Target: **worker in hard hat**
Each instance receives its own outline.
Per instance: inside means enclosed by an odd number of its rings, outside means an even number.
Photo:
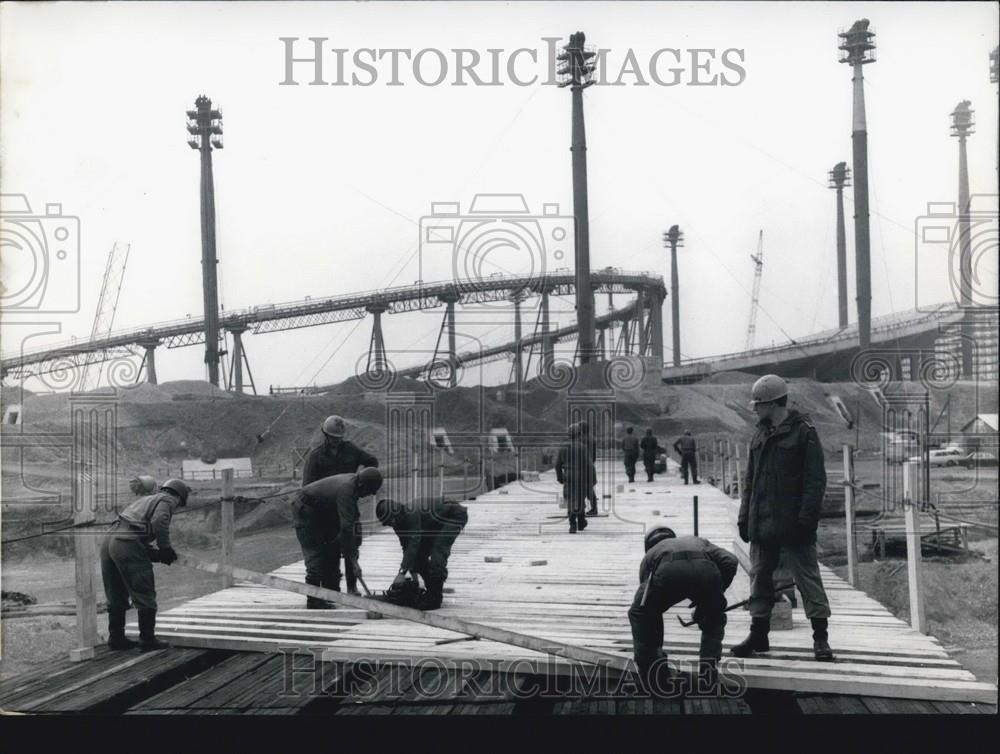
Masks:
[[[776,375],[766,375],[753,383],[751,404],[759,420],[750,445],[738,519],[739,536],[750,544],[751,590],[749,605],[751,628],[748,638],[731,649],[733,654],[741,658],[769,650],[770,617],[775,599],[773,576],[781,558],[792,575],[804,602],[805,614],[812,622],[815,659],[823,661],[833,660],[833,653],[828,642],[828,619],[832,611],[819,572],[816,547],[818,522],[826,485],[823,450],[815,428],[807,416],[787,407],[788,389],[784,380]]]
[[[108,646],[114,650],[128,649],[137,645],[125,637],[125,617],[130,600],[138,612],[140,647],[143,651],[159,649],[168,646],[155,638],[157,607],[153,562],[169,565],[178,558],[170,543],[169,528],[175,508],[186,506],[190,491],[189,485],[178,479],[169,479],[162,484],[158,492],[140,497],[128,505],[118,516],[100,547],[101,570],[108,609],[109,631]]]
[[[596,440],[591,433],[589,423],[585,421],[580,421],[579,428],[581,440],[587,448],[591,462],[596,466],[597,446]],[[590,504],[584,515],[588,516],[595,516],[599,514],[596,489],[596,473],[595,471],[594,483],[588,491],[586,498]]]
[[[629,483],[634,483],[637,463],[640,449],[639,438],[635,436],[633,427],[629,426],[626,430],[626,435],[621,444],[626,472]]]
[[[653,434],[652,428],[648,428],[645,435],[640,442],[644,466],[647,476],[647,481],[651,483],[654,479],[655,465],[657,454],[660,448],[657,438]]]
[[[399,570],[386,596],[386,600],[395,604],[426,610],[437,610],[442,604],[443,587],[448,575],[447,564],[453,544],[468,521],[468,510],[459,503],[427,498],[419,498],[407,504],[387,499],[377,502],[376,515],[383,526],[391,526],[399,539],[403,554]],[[424,580],[425,590],[420,590],[417,575]]]
[[[555,467],[557,480],[563,487],[563,497],[567,504],[567,514],[569,521],[569,533],[574,534],[585,529],[587,525],[585,510],[586,501],[596,483],[596,469],[582,429],[579,424],[572,424],[568,429],[568,441],[559,450]]]
[[[640,584],[628,613],[633,639],[634,659],[641,678],[650,690],[663,692],[664,673],[657,669],[664,667],[667,656],[663,649],[664,630],[663,615],[669,608],[684,600],[690,600],[695,607],[693,618],[701,630],[700,657],[700,673],[707,684],[714,685],[727,621],[725,611],[727,603],[724,594],[736,574],[739,563],[733,554],[703,538],[688,536],[679,537],[668,527],[660,525],[650,530],[645,537],[645,555],[640,564]]]
[[[129,488],[132,493],[137,496],[149,495],[154,493],[157,489],[156,483],[153,477],[146,475],[139,475],[129,480]]]
[[[339,474],[322,478],[302,487],[292,502],[293,521],[305,561],[306,583],[340,592],[340,557],[344,558],[355,578],[363,578],[358,558],[361,541],[361,525],[358,499],[373,494],[382,486],[382,475],[376,467],[366,467],[355,473]],[[309,596],[306,607],[312,609],[325,609],[333,606],[327,601]]]
[[[302,485],[305,486],[322,478],[339,474],[356,472],[365,467],[378,467],[379,463],[376,457],[344,438],[346,431],[346,424],[343,418],[337,415],[331,415],[326,418],[321,426],[323,444],[310,451],[304,464]],[[358,595],[356,575],[350,562],[345,561],[346,586],[349,594]]]
[[[689,470],[695,484],[699,484],[698,478],[697,457],[697,443],[689,430],[685,430],[682,436],[674,442],[673,448],[680,457],[681,461],[681,474],[686,486],[689,482]]]

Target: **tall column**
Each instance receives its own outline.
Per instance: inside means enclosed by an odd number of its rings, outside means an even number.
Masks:
[[[139,345],[145,349],[146,383],[153,385],[158,385],[155,361],[155,350],[161,341],[158,340],[139,341]]]
[[[446,325],[448,333],[448,361],[450,368],[450,374],[449,385],[453,388],[457,386],[457,366],[455,305],[458,300],[458,293],[450,293],[445,295],[439,296],[440,300],[446,303]]]
[[[849,172],[845,162],[839,162],[830,173],[830,187],[836,189],[836,233],[837,255],[838,289],[838,326],[842,329],[848,326],[847,260],[845,220],[843,198],[843,188],[849,184]]]
[[[384,305],[374,304],[366,307],[366,311],[372,314],[374,318],[367,365],[368,373],[380,374],[386,370],[387,366],[384,341],[381,320],[381,315],[387,310]]]
[[[643,288],[637,289],[635,322],[638,329],[638,356],[646,356],[646,339],[645,316],[644,308],[645,306],[645,292]]]
[[[974,338],[973,316],[971,252],[970,225],[970,200],[967,155],[967,136],[974,133],[974,117],[970,101],[964,100],[958,104],[952,114],[952,135],[958,138],[959,144],[958,206],[959,216],[959,271],[960,303],[964,312],[961,324],[961,336],[960,341],[963,380],[974,378],[973,351],[972,347]]]
[[[541,293],[541,327],[542,333],[546,336],[542,338],[541,351],[542,354],[541,363],[542,374],[546,374],[550,372],[552,368],[554,357],[554,351],[553,342],[551,338],[547,336],[550,328],[549,303],[549,292],[546,290]]]
[[[212,153],[213,148],[222,148],[221,112],[214,110],[210,99],[201,94],[196,100],[196,111],[186,111],[189,118],[188,131],[194,137],[187,142],[194,149],[199,150],[201,167],[200,188],[203,289],[205,334],[205,361],[208,371],[209,383],[219,386],[219,355],[218,342],[219,326],[217,277],[216,234]]]
[[[677,259],[677,248],[682,246],[683,233],[679,229],[679,225],[673,225],[664,235],[664,242],[669,246],[671,254],[671,289],[670,294],[672,301],[672,330],[673,366],[679,367],[681,358],[679,315],[679,277]]]
[[[522,337],[521,308],[521,303],[524,297],[519,293],[515,293],[512,298],[514,306],[514,333],[515,351],[514,356],[515,384],[519,397],[522,386],[523,374],[522,349],[521,347]]]
[[[662,369],[663,365],[663,333],[662,312],[664,296],[660,290],[653,293],[651,305],[651,316],[652,328],[651,337],[652,341],[651,354],[658,369]]]
[[[850,30],[839,35],[843,41],[839,48],[845,52],[840,61],[852,65],[853,101],[852,146],[854,188],[856,279],[859,339],[860,348],[865,349],[870,347],[871,310],[870,242],[867,155],[867,138],[863,78],[863,65],[874,61],[874,32],[868,31],[869,23],[868,19],[861,19],[853,24]]]

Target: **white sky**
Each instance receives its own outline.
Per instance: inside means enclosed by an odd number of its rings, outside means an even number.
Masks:
[[[388,59],[378,64],[380,79],[374,86],[309,86],[311,67],[296,66],[297,87],[284,86],[284,36],[301,37],[295,54],[311,53],[308,37],[329,37],[328,48],[374,48],[504,49],[537,48],[539,65],[523,60],[517,70],[545,79],[545,38],[585,30],[588,43],[607,49],[613,79],[631,46],[642,66],[661,47],[742,49],[746,79],[738,86],[633,86],[596,86],[585,91],[592,267],[619,266],[670,275],[660,233],[676,222],[687,236],[680,263],[683,356],[704,356],[743,348],[758,230],[764,229],[764,270],[757,345],[837,325],[834,202],[826,174],[841,159],[851,165],[851,88],[849,67],[838,64],[837,31],[866,16],[877,34],[878,61],[865,67],[869,139],[873,314],[914,307],[914,226],[929,202],[957,199],[957,141],[949,137],[949,114],[961,99],[971,99],[978,126],[968,145],[972,193],[996,193],[997,89],[989,80],[989,52],[998,44],[996,3],[622,4],[576,3],[319,4],[3,4],[0,8],[0,153],[3,193],[25,194],[38,215],[53,201],[80,218],[82,307],[77,314],[28,318],[62,325],[53,341],[89,335],[108,251],[115,241],[133,245],[114,329],[202,314],[197,155],[186,145],[185,112],[202,92],[224,111],[225,149],[214,154],[222,304],[228,309],[412,283],[417,277],[418,222],[435,201],[469,202],[479,192],[521,192],[534,210],[553,201],[571,213],[570,92],[551,86],[453,86],[421,87],[403,60],[400,86],[388,86]],[[371,320],[245,338],[257,387],[336,382],[350,375],[369,345]],[[432,348],[443,310],[384,318],[387,348]],[[159,380],[204,377],[202,346],[157,353]],[[946,255],[941,253],[931,287],[920,301],[949,299]],[[855,320],[851,190],[847,191],[850,315]],[[3,351],[17,351],[15,314],[7,311]],[[664,306],[665,355],[670,358],[670,299]],[[483,336],[490,345],[513,335],[508,325]],[[328,52],[326,78],[332,81],[335,58]],[[716,61],[711,72],[734,76]]]

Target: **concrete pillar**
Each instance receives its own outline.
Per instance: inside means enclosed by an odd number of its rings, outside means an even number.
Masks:
[[[383,334],[381,320],[381,316],[386,310],[385,305],[370,305],[365,309],[374,316],[373,326],[368,359],[368,371],[378,374],[384,372],[387,367]]]
[[[541,365],[542,373],[545,374],[551,371],[554,359],[554,350],[552,338],[547,337],[543,337],[542,344],[542,352]],[[543,291],[541,297],[541,329],[543,334],[547,334],[550,328],[549,307],[549,295],[548,291]]]
[[[638,356],[645,356],[647,344],[646,342],[645,313],[644,311],[645,301],[644,289],[637,289],[636,308],[636,315],[635,322],[638,329]]]
[[[243,393],[243,361],[244,359],[242,341],[242,334],[247,328],[237,327],[229,330],[233,338],[233,350],[232,361],[234,369],[234,388],[237,393]]]
[[[651,313],[652,330],[651,335],[651,355],[653,358],[657,369],[662,369],[663,365],[663,310],[664,296],[659,292],[654,292],[652,300]],[[679,354],[676,354],[675,360],[679,358]]]
[[[145,341],[140,341],[139,345],[145,349],[146,381],[149,384],[154,385],[158,384],[155,363],[155,350],[161,341],[158,340],[149,340]]]

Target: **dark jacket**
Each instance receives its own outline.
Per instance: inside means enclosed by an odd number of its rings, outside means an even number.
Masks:
[[[826,476],[822,446],[815,429],[806,415],[790,409],[787,418],[771,432],[760,424],[751,441],[745,479],[741,491],[741,505],[738,520],[741,528],[745,527],[751,541],[772,544],[803,542],[814,542],[826,483]]]
[[[697,446],[694,437],[687,435],[683,435],[674,442],[673,448],[679,455],[694,455],[697,451]]]
[[[555,466],[557,481],[563,485],[564,499],[583,499],[597,483],[596,471],[590,451],[584,438],[573,436],[570,441],[560,448]]]
[[[639,454],[639,439],[633,434],[628,434],[622,441],[621,447],[626,457],[630,457],[637,458]]]
[[[643,457],[652,459],[656,457],[659,447],[657,439],[655,436],[643,436],[640,442]]]
[[[711,562],[715,564],[720,573],[723,591],[729,587],[737,571],[738,565],[738,560],[732,553],[715,545],[706,539],[692,536],[679,537],[661,540],[648,551],[640,564],[639,580],[642,584],[657,568],[664,559],[665,553],[688,552],[703,552]]]
[[[334,453],[326,442],[310,451],[306,459],[303,470],[303,487],[322,478],[339,474],[355,473],[359,466],[378,467],[378,461],[376,457],[348,441],[342,440]]]
[[[392,526],[400,542],[403,553],[401,570],[419,571],[418,555],[421,543],[427,538],[433,538],[445,532],[457,536],[468,520],[468,510],[461,504],[433,499],[418,499],[405,506],[403,511],[392,520]]]
[[[356,557],[361,531],[356,474],[350,473],[325,477],[300,489],[292,502],[293,521],[296,528],[309,527],[339,538],[342,554],[345,558]]]

